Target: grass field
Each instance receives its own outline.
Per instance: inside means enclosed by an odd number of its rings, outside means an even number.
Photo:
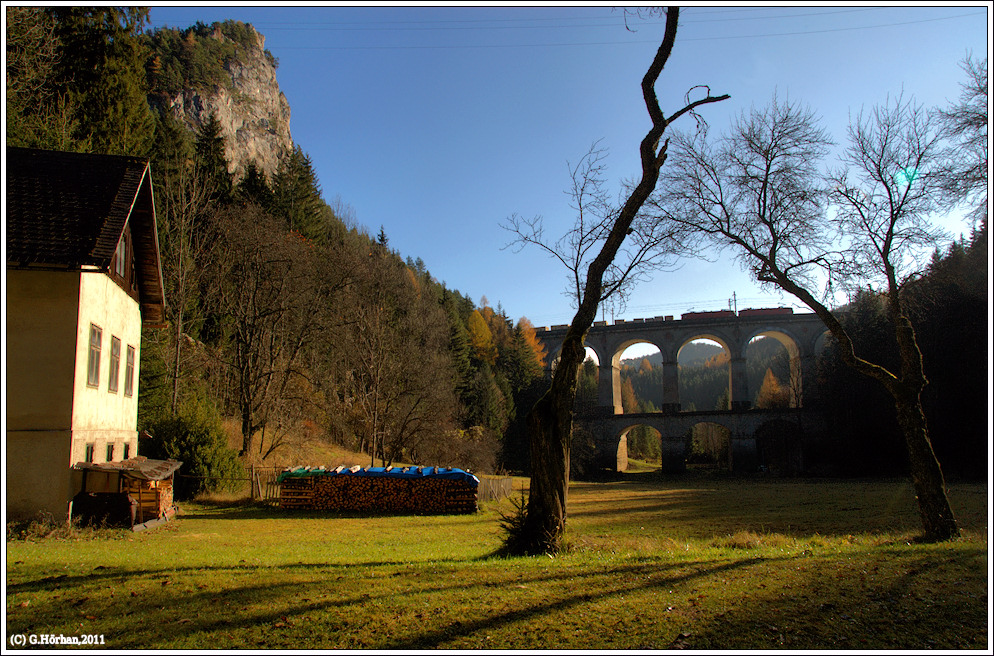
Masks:
[[[909,483],[902,480],[789,480],[729,478],[704,475],[664,478],[645,472],[611,483],[574,483],[570,488],[569,553],[556,557],[497,559],[499,511],[511,509],[510,501],[485,503],[478,514],[457,516],[342,517],[310,512],[290,512],[247,504],[182,504],[179,519],[143,533],[104,529],[50,537],[8,536],[6,550],[7,635],[103,635],[103,649],[258,649],[262,648],[489,649],[988,649],[988,486],[951,484],[950,497],[964,537],[944,544],[916,544],[918,520]]]

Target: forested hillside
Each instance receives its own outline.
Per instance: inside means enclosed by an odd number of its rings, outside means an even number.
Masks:
[[[985,480],[989,472],[991,397],[990,387],[989,262],[986,212],[969,238],[961,238],[944,252],[936,251],[924,276],[910,283],[905,293],[912,308],[912,318],[922,353],[928,383],[922,395],[932,443],[940,463],[947,474]],[[903,473],[907,468],[894,408],[881,386],[845,366],[831,344],[821,363],[820,382],[823,392],[818,404],[839,444],[827,457],[833,459],[839,469],[859,476],[877,473]],[[863,293],[854,299],[844,316],[859,351],[878,353],[892,363],[898,355],[885,339],[888,322],[884,297]]]

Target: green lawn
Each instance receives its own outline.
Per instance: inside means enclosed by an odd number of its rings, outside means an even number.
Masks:
[[[510,502],[487,503],[477,515],[348,518],[243,505],[225,506],[185,503],[177,520],[145,532],[113,531],[82,532],[74,538],[7,539],[7,634],[102,634],[105,649],[358,648],[619,649],[684,647],[694,649],[988,649],[987,485],[951,485],[950,498],[965,535],[952,543],[916,544],[917,518],[909,483],[899,480],[852,481],[744,479],[701,476],[663,478],[643,473],[613,483],[574,483],[569,494],[571,553],[557,557],[500,559],[490,556],[499,547],[498,508],[509,510]]]

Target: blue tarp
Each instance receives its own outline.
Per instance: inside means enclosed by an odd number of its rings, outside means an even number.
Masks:
[[[410,479],[428,477],[456,480],[475,485],[479,485],[479,480],[476,476],[457,468],[417,467],[392,468],[379,467],[361,468],[356,471],[346,468],[339,470],[335,469],[299,467],[281,472],[276,483],[281,483],[285,478],[315,476],[333,476],[337,475],[406,478]]]

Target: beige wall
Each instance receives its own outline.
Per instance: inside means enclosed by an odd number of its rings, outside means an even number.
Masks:
[[[106,275],[94,272],[84,272],[81,276],[76,343],[74,397],[72,412],[72,433],[71,464],[84,460],[87,443],[94,446],[93,463],[107,461],[106,444],[115,443],[114,461],[123,458],[124,443],[130,443],[130,456],[137,455],[138,370],[140,356],[141,320],[139,305]],[[87,384],[87,365],[89,350],[89,335],[91,323],[102,328],[99,386],[93,388]],[[116,392],[109,392],[112,336],[121,339],[120,361],[118,366],[119,384]],[[135,347],[134,391],[130,397],[125,395],[126,355],[128,345]]]
[[[68,502],[71,498],[69,470],[67,466],[71,436],[69,431],[15,431],[7,430],[6,435],[5,456],[6,478],[5,501],[9,520],[29,519],[40,512],[52,514],[53,519],[62,520],[68,517]]]
[[[122,460],[126,443],[132,457],[137,455],[138,368],[140,359],[141,319],[139,305],[107,276],[96,272],[81,273],[7,270],[7,386],[6,501],[9,518],[33,515],[40,510],[62,517],[73,494],[68,468],[85,459],[87,445],[93,445],[93,462],[107,461],[107,444],[114,444],[114,460]],[[87,386],[90,323],[103,328],[99,386]],[[118,392],[109,392],[111,345],[112,335],[121,339]],[[133,395],[124,395],[128,344],[136,348]]]
[[[7,315],[6,326],[6,348],[7,364],[5,373],[7,386],[6,413],[8,430],[68,431],[72,426],[72,405],[74,373],[76,362],[77,308],[80,291],[80,277],[79,273],[8,270],[6,292]]]

